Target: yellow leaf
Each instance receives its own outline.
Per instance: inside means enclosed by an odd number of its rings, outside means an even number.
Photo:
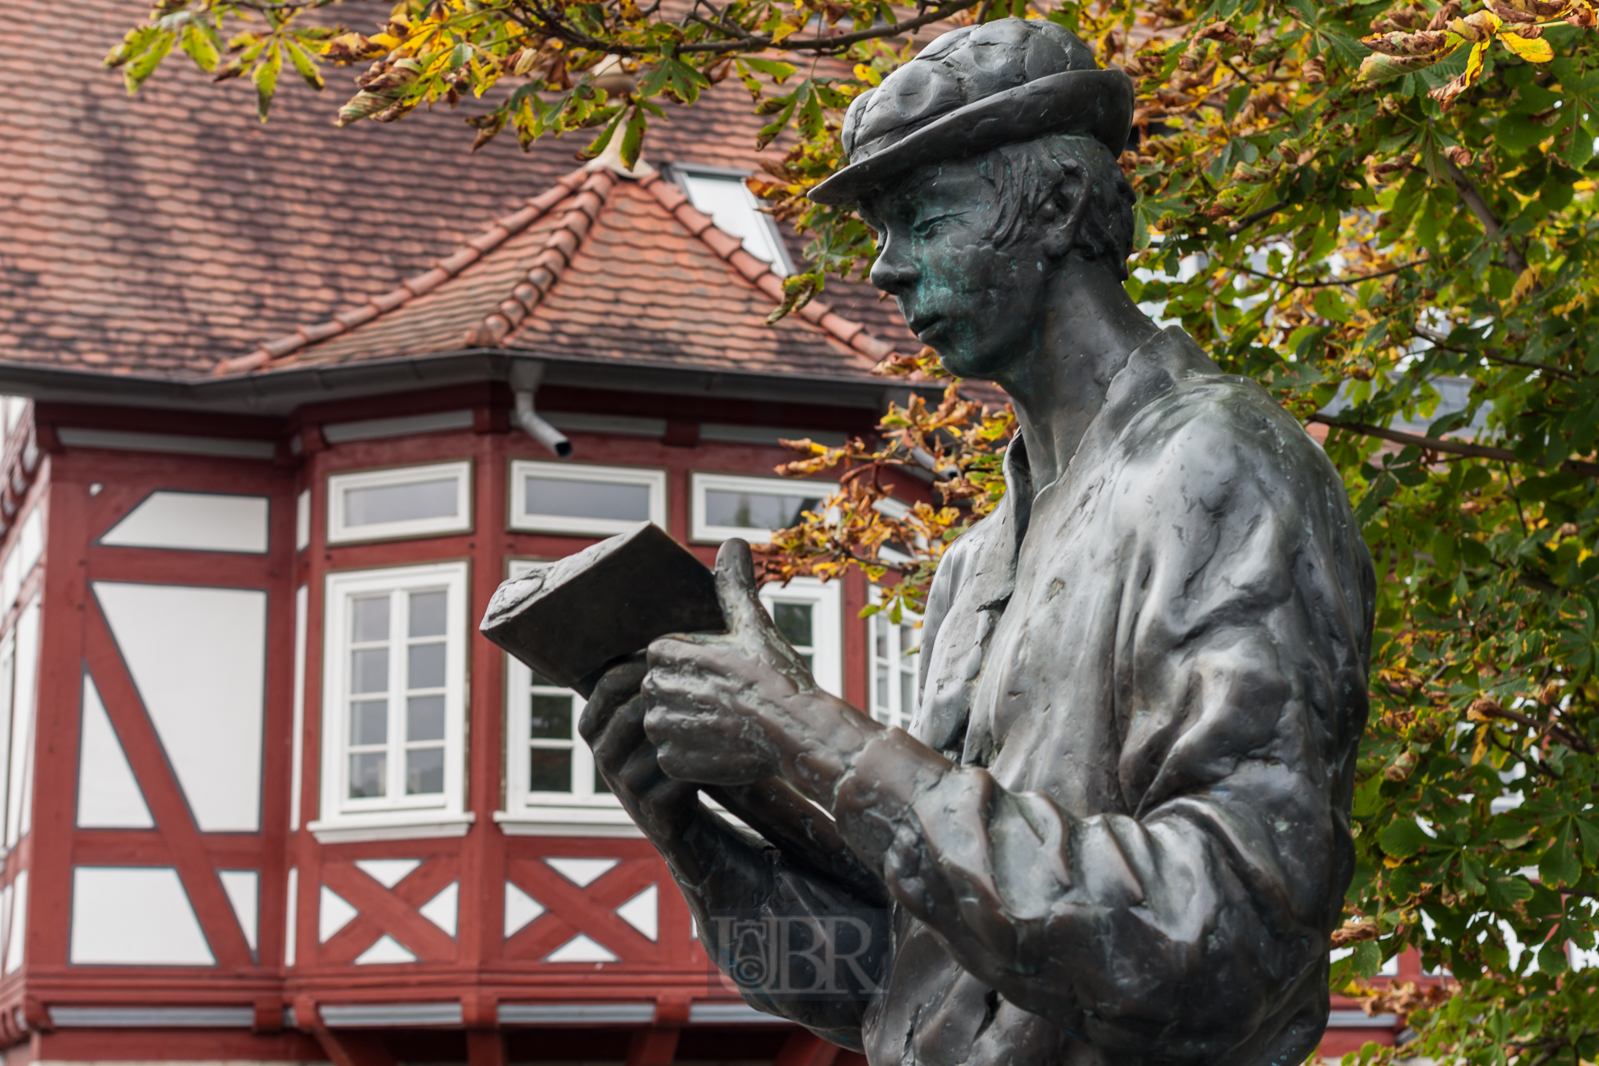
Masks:
[[[869,66],[865,64],[856,64],[854,68],[854,73],[857,79],[875,87],[882,81],[881,76]]]
[[[1528,39],[1512,33],[1502,33],[1498,39],[1515,54],[1522,59],[1535,63],[1545,63],[1551,61],[1554,57],[1553,49],[1547,41],[1541,38],[1535,39]]]
[[[1538,272],[1536,266],[1528,266],[1520,275],[1514,284],[1511,297],[1513,303],[1520,301],[1538,282]]]
[[[1449,25],[1450,30],[1469,41],[1476,42],[1486,42],[1502,26],[1502,21],[1493,11],[1478,11],[1466,17],[1452,20]]]
[[[1464,75],[1468,86],[1472,84],[1481,76],[1484,64],[1484,59],[1487,49],[1487,41],[1485,40],[1474,45],[1468,58],[1466,69]]]
[[[1488,751],[1488,727],[1484,726],[1478,728],[1470,761],[1473,766],[1479,764]]]

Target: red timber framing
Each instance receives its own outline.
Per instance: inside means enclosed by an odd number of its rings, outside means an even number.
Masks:
[[[508,422],[509,390],[485,384],[302,409],[289,419],[215,418],[141,410],[36,404],[28,423],[43,451],[25,505],[48,508],[43,562],[19,602],[38,586],[42,609],[32,829],[6,857],[2,887],[26,869],[31,884],[21,968],[0,978],[0,1038],[27,1042],[7,1052],[8,1061],[181,1060],[333,1061],[344,1066],[382,1066],[423,1057],[498,1066],[510,1061],[608,1060],[640,1066],[690,1059],[751,1059],[800,1066],[864,1063],[788,1024],[725,1012],[740,1002],[712,975],[684,905],[657,855],[637,836],[507,835],[494,818],[505,802],[505,657],[475,634],[475,623],[512,560],[559,558],[599,539],[508,530],[509,463],[551,456]],[[458,836],[320,841],[306,826],[320,818],[324,599],[328,574],[443,561],[468,564],[467,830]],[[255,831],[204,832],[95,583],[263,591],[266,605],[259,826]],[[791,454],[773,445],[699,440],[701,422],[758,424],[784,431],[868,432],[875,411],[549,388],[539,395],[541,411],[613,412],[665,421],[660,438],[571,431],[576,461],[665,471],[668,532],[687,542],[691,472],[767,476]],[[74,871],[87,867],[173,870],[214,964],[120,965],[73,962]],[[464,532],[358,544],[328,544],[326,480],[334,474],[458,460],[471,461],[471,528]],[[270,544],[263,554],[104,545],[98,540],[155,491],[264,497],[268,502]],[[86,673],[149,811],[150,828],[78,828],[76,816]],[[470,409],[471,428],[329,444],[322,425]],[[867,700],[866,586],[851,578],[842,597],[845,692],[857,704]],[[258,459],[132,450],[144,434],[267,444]],[[296,591],[305,588],[302,757],[295,772]],[[257,871],[256,928],[247,930],[221,874]],[[654,939],[616,913],[653,885],[659,902]],[[505,936],[506,886],[536,901],[542,912]],[[582,936],[615,961],[548,963],[550,953]],[[355,912],[324,939],[318,919],[327,891]],[[455,884],[454,933],[423,914],[426,905]],[[310,488],[309,545],[297,552],[297,497]],[[387,937],[415,961],[357,961]],[[573,880],[548,860],[603,860],[596,874]],[[79,444],[86,429],[121,433],[114,448]],[[401,876],[375,877],[372,860],[405,860]],[[298,825],[290,825],[292,781],[299,780]],[[715,546],[691,545],[708,564]]]

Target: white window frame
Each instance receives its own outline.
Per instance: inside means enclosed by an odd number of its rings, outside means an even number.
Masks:
[[[816,578],[795,577],[786,585],[770,583],[762,587],[759,596],[762,604],[771,615],[774,605],[781,602],[806,604],[812,607],[812,674],[820,688],[833,695],[843,698],[843,610],[841,581],[823,582]]]
[[[773,258],[768,259],[745,246],[746,251],[769,266],[773,273],[781,277],[792,275],[796,271],[780,228],[773,216],[761,210],[761,204],[745,183],[745,179],[753,175],[749,171],[712,165],[672,162],[671,176],[696,209],[710,217],[711,212],[703,210],[696,200],[690,181],[695,178],[737,184],[742,193],[753,224],[760,228]]]
[[[505,810],[496,813],[495,820],[508,835],[563,835],[636,836],[640,834],[614,795],[593,791],[594,763],[592,752],[576,731],[583,706],[582,698],[573,693],[572,792],[536,792],[526,788],[530,767],[531,669],[507,654],[505,705]],[[524,575],[535,563],[529,560],[510,560],[506,576],[514,578]]]
[[[469,571],[467,562],[457,561],[391,568],[333,572],[326,576],[323,631],[322,760],[321,817],[307,827],[323,842],[464,834],[473,817],[465,809],[466,676],[468,661],[468,615]],[[446,590],[446,648],[444,792],[438,794],[352,799],[348,797],[349,653],[350,604],[355,597],[377,593],[401,593],[442,587]],[[391,692],[390,700],[404,698]]]
[[[920,634],[913,638],[914,656],[904,655],[905,628],[920,621],[919,616],[903,610],[900,624],[891,623],[887,611],[880,610],[869,617],[867,642],[868,656],[868,706],[871,716],[881,724],[909,731],[915,712],[915,704],[919,696]],[[912,707],[904,707],[902,675],[911,676]],[[873,585],[869,592],[869,603],[879,607],[882,602],[882,589]],[[887,699],[883,699],[878,683],[880,670],[888,674]],[[879,635],[884,638],[886,656],[879,653]]]
[[[768,543],[774,530],[714,525],[706,521],[706,492],[711,491],[725,491],[767,495],[802,496],[812,491],[822,500],[838,492],[838,485],[832,482],[701,473],[692,473],[690,478],[691,496],[691,541],[718,543],[735,536],[751,543]]]
[[[639,521],[585,517],[533,514],[528,511],[526,493],[526,477],[531,476],[573,482],[642,486],[648,489],[648,521],[664,529],[667,521],[666,494],[668,477],[663,469],[619,467],[523,460],[513,460],[510,466],[510,501],[509,525],[512,530],[553,533],[608,536],[631,531]]]
[[[338,544],[470,532],[472,528],[472,460],[466,460],[415,466],[332,474],[327,478],[328,512],[327,543]],[[457,511],[455,515],[372,524],[352,527],[347,524],[345,513],[345,493],[351,489],[387,487],[441,479],[452,476],[456,481]]]

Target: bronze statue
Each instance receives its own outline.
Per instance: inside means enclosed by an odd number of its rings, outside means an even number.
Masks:
[[[672,869],[712,956],[736,970],[765,921],[804,916],[813,929],[849,932],[850,946],[832,945],[854,993],[819,995],[790,981],[745,982],[748,1000],[866,1054],[874,1066],[1200,1066],[1296,1066],[1316,1047],[1328,1016],[1328,945],[1353,868],[1348,821],[1357,745],[1365,721],[1374,575],[1337,473],[1307,433],[1252,382],[1224,375],[1183,331],[1158,328],[1124,293],[1133,196],[1116,162],[1131,128],[1132,86],[1120,71],[1099,69],[1081,40],[1050,22],[1009,19],[947,33],[850,108],[843,133],[851,164],[812,192],[819,202],[856,204],[883,241],[871,276],[955,375],[998,382],[1014,400],[1021,429],[1006,458],[1007,494],[998,510],[952,546],[936,575],[924,624],[919,706],[910,732],[889,729],[818,687],[757,602],[747,545],[725,544],[715,574],[727,633],[667,636],[601,678],[581,722],[605,778]],[[719,795],[797,793],[788,818],[752,819],[762,839],[734,827],[701,803],[701,788]],[[814,968],[833,958],[814,943],[784,949]]]

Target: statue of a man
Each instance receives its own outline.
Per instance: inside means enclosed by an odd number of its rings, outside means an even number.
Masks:
[[[746,545],[730,541],[717,564],[727,635],[665,638],[602,680],[583,720],[603,774],[672,869],[713,958],[730,958],[717,914],[871,914],[878,899],[886,916],[852,960],[880,988],[875,996],[839,999],[751,989],[749,1001],[866,1053],[873,1066],[1296,1066],[1318,1045],[1328,1013],[1328,945],[1353,868],[1349,816],[1357,746],[1365,721],[1375,576],[1337,473],[1313,440],[1254,383],[1223,374],[1181,329],[1157,327],[1124,292],[1134,198],[1116,162],[1130,129],[1132,87],[1122,72],[1098,68],[1083,41],[1051,22],[1009,19],[945,34],[851,107],[842,134],[851,164],[812,192],[819,202],[855,204],[882,238],[872,282],[896,297],[908,324],[956,376],[994,381],[1013,398],[1021,430],[1006,457],[1004,502],[948,550],[934,580],[922,633],[920,697],[910,732],[888,728],[818,687],[757,602]],[[740,786],[773,778],[829,813],[849,853],[831,863],[735,829],[699,801],[699,786]]]

